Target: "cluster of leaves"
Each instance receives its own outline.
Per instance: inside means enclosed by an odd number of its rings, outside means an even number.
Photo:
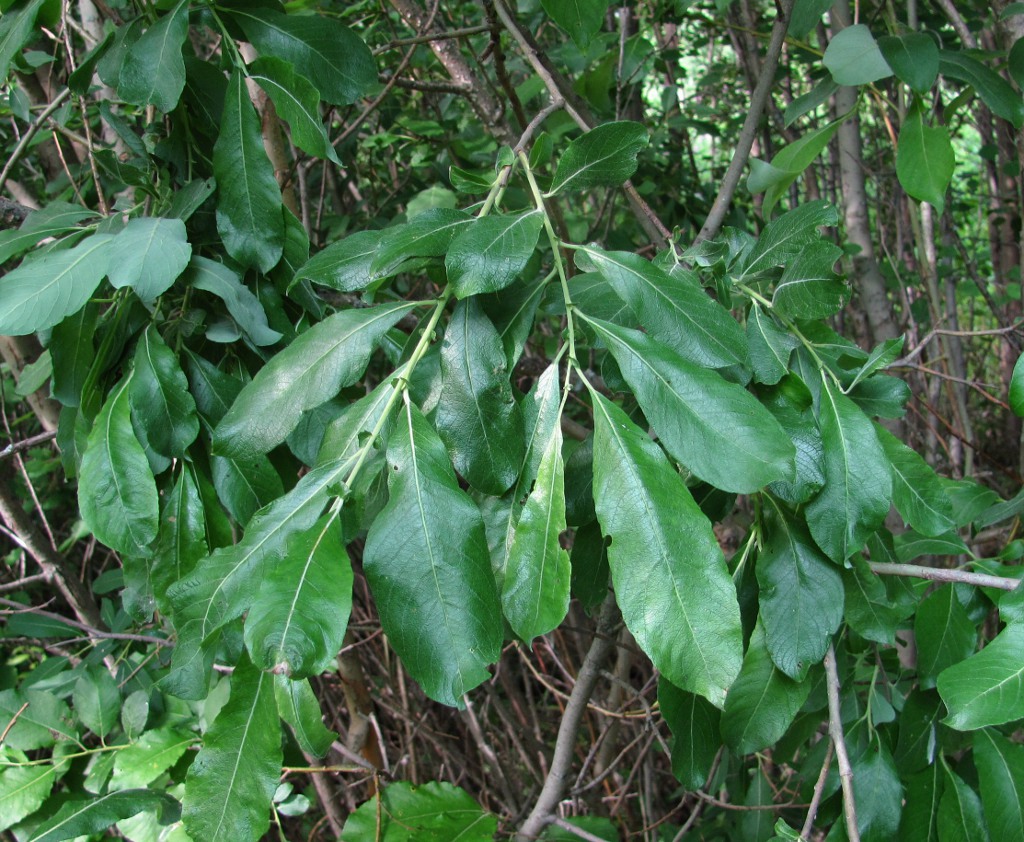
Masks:
[[[38,369],[62,407],[56,439],[87,530],[120,557],[102,619],[113,634],[79,662],[50,657],[0,694],[4,766],[0,776],[0,828],[33,840],[60,840],[117,827],[129,839],[259,839],[274,818],[309,806],[280,776],[292,756],[324,757],[336,737],[324,727],[311,679],[332,668],[350,620],[354,547],[389,643],[429,698],[454,707],[489,677],[507,639],[528,642],[561,626],[574,596],[591,612],[610,598],[658,674],[660,711],[675,736],[671,766],[685,789],[699,789],[725,773],[715,761],[723,744],[735,758],[772,748],[797,765],[809,799],[831,743],[818,737],[823,721],[845,733],[861,838],[890,839],[902,828],[960,827],[966,838],[1020,838],[1024,749],[1010,738],[1024,711],[1024,591],[945,584],[934,589],[877,573],[931,555],[965,555],[976,570],[1016,578],[1019,543],[992,559],[977,559],[963,539],[1020,511],[972,480],[946,481],[877,420],[902,417],[910,389],[884,370],[901,354],[902,339],[865,351],[828,326],[850,295],[835,269],[837,209],[819,200],[778,215],[757,236],[735,229],[687,250],[673,244],[652,259],[565,237],[551,208],[633,176],[649,135],[639,122],[607,121],[558,147],[500,148],[492,171],[453,174],[466,208],[430,207],[336,241],[312,256],[306,228],[284,203],[249,84],[267,94],[302,153],[335,162],[321,105],[351,105],[376,88],[375,60],[358,33],[330,15],[289,14],[275,2],[196,4],[181,0],[111,31],[66,80],[74,96],[88,94],[94,74],[126,104],[161,113],[141,138],[112,110],[97,106],[128,151],[94,150],[94,163],[123,196],[109,216],[56,199],[0,238],[2,260],[25,256],[0,282],[0,335],[40,334],[47,348]],[[876,43],[865,27],[848,27],[824,54],[831,84],[866,84],[892,70],[918,94],[932,88],[937,72],[972,85],[996,113],[1021,125],[1024,109],[1013,89],[977,58],[929,48],[913,34]],[[350,816],[342,839],[491,838],[499,821],[450,783],[393,784]],[[947,136],[912,111],[901,131],[896,166],[909,195],[940,205],[952,172]],[[770,210],[830,138],[835,123],[782,151],[751,180]],[[30,0],[0,18],[2,71],[32,38],[45,0]],[[595,35],[603,13],[549,0],[543,6],[579,46]],[[753,520],[738,552],[727,562],[713,530],[744,495]],[[30,614],[7,622],[10,636],[73,635],[67,625]],[[840,776],[829,772],[820,819],[842,837]],[[901,665],[895,635],[911,627],[917,639],[916,666]],[[516,375],[528,347],[546,350],[532,382]],[[977,653],[978,630],[995,609],[1004,628]],[[127,643],[115,635],[150,622],[158,634]],[[885,523],[892,506],[909,528],[894,536]],[[222,44],[204,59],[188,34]],[[799,838],[782,819],[779,838]]]

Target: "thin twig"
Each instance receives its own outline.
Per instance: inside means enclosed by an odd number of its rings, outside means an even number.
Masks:
[[[846,747],[841,716],[840,699],[840,687],[833,644],[830,644],[824,659],[829,715],[829,734],[835,749],[843,795],[843,810],[849,842],[860,842],[853,788],[853,772]]]
[[[551,816],[548,822],[587,842],[606,842],[605,837],[599,837],[557,816]]]
[[[373,50],[373,54],[376,56],[388,51],[402,47],[428,43],[436,41],[457,39],[487,32],[492,28],[488,24],[479,25],[437,32],[419,36],[401,39],[396,39],[383,46]]]
[[[801,840],[807,840],[812,830],[823,794],[834,752],[834,744],[830,739],[826,747],[826,752],[819,778],[816,782],[805,822],[801,830]]]
[[[53,100],[36,118],[27,128],[9,158],[0,174],[0,190],[2,190],[11,171],[30,144],[35,135],[52,114],[56,111],[71,94],[70,89],[64,88]]]
[[[983,587],[995,588],[1010,591],[1017,590],[1021,579],[1006,578],[987,574],[973,573],[957,569],[935,568],[917,565],[883,562],[869,562],[870,567],[874,573],[925,579],[935,581],[960,583]]]
[[[0,462],[16,454],[56,438],[56,431],[47,431],[23,440],[11,443],[0,451]]]
[[[2,733],[0,733],[0,746],[2,746],[5,741],[8,734],[14,726],[21,715],[29,706],[29,702],[25,702],[13,716],[4,729]]]
[[[0,604],[12,610],[0,611],[0,616],[21,613],[28,613],[54,620],[84,632],[88,638],[121,640],[148,643],[160,646],[174,647],[173,641],[153,636],[128,633],[118,633],[105,631],[56,613],[32,606],[27,606],[21,603],[0,597]]]

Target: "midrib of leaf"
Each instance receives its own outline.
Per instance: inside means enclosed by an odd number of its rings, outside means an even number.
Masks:
[[[301,39],[295,36],[273,23],[257,16],[249,14],[247,16],[258,21],[265,26],[276,31],[290,41],[299,44],[303,47],[319,57],[337,73],[346,79],[353,79],[350,74],[345,73],[343,69],[332,61],[323,53],[309,42]],[[241,15],[246,13],[237,10],[233,10],[234,15]]]
[[[173,19],[181,7],[180,2],[165,19],[161,19],[166,21],[163,28],[163,32],[160,38],[157,61],[155,63],[155,67],[162,67],[165,55],[169,52],[168,47],[168,43],[174,23]],[[154,81],[150,88],[147,99],[151,99],[156,90],[158,83],[159,74],[153,73],[152,77]],[[181,49],[180,44],[178,49]]]
[[[287,613],[281,637],[280,649],[283,650],[296,612],[296,608],[301,592],[306,585],[310,567],[317,551],[328,530],[333,526],[335,519],[333,516],[321,531],[308,554],[297,584],[295,588],[290,606]]]
[[[105,801],[117,795],[121,791],[111,792],[93,799],[86,800],[81,808],[65,817],[62,821],[46,830],[43,835],[48,835],[52,834],[60,828],[67,826],[72,821],[82,815],[98,808]],[[33,838],[39,838],[37,833]]]
[[[754,318],[768,348],[772,355],[783,368],[786,368],[788,359],[783,359],[778,353],[775,346],[769,337],[768,332],[764,327],[764,320],[768,317],[755,302],[753,310]]]
[[[990,742],[993,751],[996,755],[1002,772],[1000,776],[1002,780],[1010,783],[1015,791],[1020,791],[1020,782],[1015,780],[1013,773],[1006,761],[1003,753],[991,738],[990,734],[986,728],[981,728],[978,733],[983,736]],[[1016,803],[1017,806],[1015,812],[1018,818],[1017,825],[1019,826],[1024,825],[1024,803],[1019,797],[1016,801],[1010,800],[1010,805]]]
[[[843,493],[844,511],[848,513],[851,509],[851,502],[852,496],[850,486],[850,449],[845,432],[844,426],[839,414],[839,408],[828,384],[826,381],[824,392],[827,396],[836,420],[836,426],[841,445],[840,449],[844,467],[842,485]],[[842,551],[845,558],[848,554],[851,524],[846,520],[843,531],[842,544]]]
[[[111,468],[111,474],[119,502],[124,501],[119,473],[116,469],[113,451],[111,447],[111,429],[115,410],[130,382],[132,376],[128,376],[114,397],[111,404],[111,410],[106,419],[104,443],[108,462]],[[132,524],[132,519],[126,516],[124,520],[133,541],[141,551],[147,545],[137,539]],[[122,512],[126,511],[123,502],[120,507]]]
[[[249,227],[253,230],[258,230],[257,220],[252,193],[248,176],[248,158],[247,153],[248,147],[244,124],[243,110],[244,106],[252,107],[247,95],[243,103],[242,97],[245,90],[244,80],[240,80],[237,89],[237,105],[239,117],[238,121],[239,139],[239,146],[243,179],[245,202],[245,213],[249,220]]]
[[[20,786],[12,790],[7,790],[0,798],[0,803],[8,802],[24,792],[36,786],[48,775],[54,776],[57,766],[49,766],[47,767],[40,767],[40,774],[30,779]]]
[[[150,337],[148,331],[143,337],[143,349],[154,376],[163,406],[164,413],[167,419],[169,428],[173,426],[170,422],[172,417],[170,407],[170,403],[166,395],[163,382],[158,374],[157,369],[152,356],[152,346]]]
[[[923,507],[928,511],[933,513],[938,517],[944,520],[948,521],[948,516],[934,508],[919,492],[915,486],[900,469],[896,462],[890,462],[892,468],[908,491],[919,503]]]
[[[94,251],[106,245],[111,240],[111,235],[94,235],[90,240],[92,248],[82,252],[74,261],[53,277],[49,282],[44,284],[36,290],[26,302],[22,302],[21,307],[24,307],[27,302],[36,300],[54,286],[60,283],[82,263],[90,257]],[[39,269],[49,257],[54,257],[53,263],[61,256],[66,256],[66,252],[54,252],[26,269]],[[76,251],[81,244],[75,248]]]
[[[759,697],[751,710],[751,714],[747,719],[741,732],[742,739],[745,740],[756,715],[761,709],[768,694],[768,689],[771,684],[775,669],[774,665],[771,665],[771,672],[762,689]]]
[[[681,596],[676,578],[667,564],[668,550],[664,542],[663,529],[657,528],[654,536],[659,546],[658,559],[659,565],[667,570],[675,599],[692,638],[703,663],[706,677],[711,674],[707,656],[690,620],[689,615]],[[634,487],[643,487],[643,482],[634,468],[634,464],[612,420],[602,404],[595,402],[600,409],[619,449],[624,464],[632,477]],[[649,499],[646,494],[641,494],[648,522],[660,524],[660,520],[653,517]]]
[[[480,428],[489,457],[490,464],[495,466],[498,462],[494,455],[494,448],[489,431],[489,427],[484,418],[480,401],[480,397],[477,391],[473,371],[473,363],[470,357],[469,322],[467,317],[463,322],[463,359],[466,369],[467,376]]]
[[[617,147],[608,153],[597,159],[585,164],[577,169],[571,176],[560,184],[553,192],[548,194],[549,196],[563,189],[574,181],[579,179],[584,173],[612,158],[621,150]]]

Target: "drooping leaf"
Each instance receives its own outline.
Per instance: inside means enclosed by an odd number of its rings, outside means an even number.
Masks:
[[[496,292],[510,285],[524,268],[535,248],[543,223],[543,216],[534,210],[512,215],[494,215],[476,219],[456,236],[448,249],[445,260],[449,284],[454,288],[456,297],[461,298],[480,293]]]
[[[846,619],[851,628],[866,639],[887,645],[895,645],[895,634],[901,619],[899,612],[890,599],[883,582],[871,570],[863,557],[858,554],[852,557],[850,567],[843,569],[841,574],[844,582]]]
[[[773,210],[794,181],[816,160],[844,120],[844,116],[802,136],[778,151],[769,164],[753,159],[751,163],[751,173],[747,182],[748,189],[753,193],[765,192],[761,213],[764,219],[770,219]]]
[[[118,722],[121,706],[121,698],[117,684],[106,667],[92,666],[86,667],[75,684],[73,694],[75,712],[80,720],[88,729],[101,738],[105,737]]]
[[[823,382],[819,414],[819,423],[825,450],[824,466],[825,484],[822,490],[807,506],[806,513],[811,532],[820,547],[835,561],[841,563],[862,547],[868,536],[881,526],[889,510],[892,493],[892,481],[889,463],[875,433],[873,424],[859,408],[826,378]]]
[[[144,450],[135,435],[130,418],[129,401],[130,376],[113,391],[97,417],[89,436],[79,475],[78,499],[83,519],[99,540],[113,549],[132,556],[147,557],[151,554],[149,546],[156,537],[158,528],[158,499],[155,481]]]
[[[691,790],[703,787],[706,782],[721,742],[719,731],[721,711],[702,696],[680,690],[662,677],[658,681],[658,699],[661,712],[672,733],[671,759],[673,773],[683,786]]]
[[[743,493],[755,491],[772,481],[793,478],[795,451],[794,445],[771,414],[745,389],[724,379],[715,372],[697,367],[660,342],[640,332],[588,318],[588,323],[610,350],[650,422],[670,454],[700,478],[721,489]],[[724,461],[720,455],[727,452],[730,458]]]
[[[523,458],[522,418],[514,397],[506,366],[505,350],[493,325],[483,312],[476,298],[460,301],[452,314],[441,349],[442,386],[435,421],[437,429],[450,454],[456,470],[474,487],[489,494],[500,495],[514,483]]]
[[[769,521],[762,550],[757,557],[756,573],[760,588],[759,603],[761,618],[765,631],[767,649],[772,660],[784,674],[795,680],[803,680],[811,666],[823,658],[833,635],[842,621],[844,598],[843,584],[839,572],[814,544],[802,521],[780,514]]]
[[[406,313],[417,306],[419,302],[399,302],[370,308],[341,311],[320,322],[299,336],[286,348],[270,360],[244,388],[213,434],[215,451],[224,456],[243,457],[266,452],[283,441],[298,423],[303,412],[324,403],[361,376],[378,341]]]
[[[945,77],[956,79],[970,84],[988,107],[995,115],[1008,121],[1018,130],[1024,125],[1024,100],[1000,74],[977,59],[961,50],[940,50],[940,73]]]
[[[153,105],[162,112],[169,113],[176,107],[185,85],[185,68],[182,49],[188,33],[188,0],[180,0],[173,10],[162,17],[134,42],[127,51],[122,64],[117,88],[120,95],[125,101],[138,105]]]
[[[862,842],[890,842],[895,838],[900,822],[902,807],[902,785],[890,752],[882,740],[876,740],[858,757],[852,760],[854,798],[857,809],[857,824]]]
[[[631,177],[636,170],[638,153],[647,146],[649,139],[648,131],[642,124],[630,121],[622,121],[601,124],[572,141],[566,148],[559,160],[548,195],[574,193],[600,186],[617,187]]]
[[[543,449],[535,484],[518,520],[506,567],[501,596],[505,615],[513,629],[528,645],[534,637],[545,634],[558,626],[568,612],[571,574],[569,555],[559,542],[559,536],[566,529],[564,475],[561,427],[555,426],[552,435]]]
[[[917,610],[914,623],[914,628],[918,649],[918,674],[921,687],[927,689],[935,686],[937,676],[945,669],[968,658],[975,650],[977,642],[977,630],[957,597],[955,588],[948,584],[940,587],[927,596]]]
[[[316,254],[298,270],[292,284],[305,280],[312,283],[342,292],[353,292],[368,288],[371,284],[371,266],[382,240],[383,231],[359,231],[331,244]]]
[[[920,110],[915,108],[906,117],[901,128],[897,147],[896,170],[900,184],[910,196],[920,201],[931,203],[941,215],[944,204],[944,198],[952,177],[955,165],[955,156],[948,129],[944,126],[928,126],[924,124]]]
[[[1022,842],[1024,838],[1024,747],[1005,738],[990,727],[975,731],[973,738],[973,759],[978,771],[981,797],[986,822],[991,838],[1000,842]]]
[[[113,237],[107,234],[93,234],[72,248],[46,252],[41,257],[27,257],[19,267],[6,274],[0,287],[0,335],[25,335],[56,325],[66,317],[80,310],[88,301],[108,271]]]
[[[262,56],[248,65],[248,74],[266,93],[272,101],[279,116],[289,124],[292,142],[309,155],[341,164],[328,137],[319,112],[320,94],[310,81],[296,72],[293,64],[274,56]]]
[[[641,648],[672,685],[701,695],[721,708],[727,690],[739,672],[741,660],[741,627],[736,593],[711,526],[660,449],[620,409],[597,393],[592,391],[595,417],[594,464],[594,498],[603,533],[612,539],[607,552],[617,599],[626,623]]]
[[[456,237],[476,220],[464,211],[438,207],[423,212],[410,222],[388,229],[381,235],[380,244],[370,266],[372,282],[378,283],[398,273],[406,262],[413,258],[432,258],[444,255]]]
[[[486,811],[465,791],[448,783],[431,781],[418,787],[405,782],[392,783],[360,807],[347,820],[340,838],[343,842],[433,842],[491,842],[497,829],[497,818]]]
[[[199,433],[199,423],[194,399],[188,390],[188,383],[176,356],[164,342],[155,326],[151,323],[139,338],[134,357],[134,371],[130,381],[128,395],[140,440],[158,453],[171,458],[181,458]]]
[[[131,287],[142,301],[150,303],[169,288],[188,266],[193,249],[187,240],[184,222],[179,219],[151,218],[137,218],[129,221],[127,225],[111,242],[110,251],[109,280],[116,288]]]
[[[352,571],[335,516],[328,514],[309,530],[293,534],[288,541],[282,558],[268,570],[250,610],[245,626],[245,642],[256,667],[298,679],[319,674],[327,669],[341,647],[351,609]]]
[[[778,326],[772,318],[755,302],[751,307],[747,320],[746,334],[751,364],[757,381],[769,385],[777,384],[788,371],[791,352],[799,345],[799,341],[794,335]]]
[[[180,758],[196,741],[196,736],[188,731],[171,728],[163,728],[146,731],[137,741],[116,753],[110,787],[117,789],[125,789],[139,787],[146,787],[177,762]]]
[[[962,778],[944,764],[945,779],[942,796],[939,803],[938,818],[941,839],[945,842],[987,842],[989,837],[982,812],[982,804],[979,795],[965,783]]]
[[[823,57],[823,63],[838,84],[853,86],[867,84],[891,76],[893,72],[884,57],[868,26],[860,23],[843,29],[831,39]]]
[[[233,73],[226,93],[219,133],[213,151],[213,173],[218,185],[217,227],[228,253],[243,266],[257,268],[266,274],[279,262],[283,252],[285,229],[281,192],[262,141],[261,122],[249,98],[242,73],[236,69]]]
[[[364,550],[364,569],[380,613],[383,628],[407,669],[431,698],[449,705],[462,705],[460,697],[489,677],[486,666],[498,659],[502,641],[501,608],[491,569],[482,522],[478,508],[459,487],[443,443],[420,411],[407,399],[387,447],[389,501],[370,528]]]
[[[607,252],[592,245],[579,250],[607,280],[651,336],[667,345],[690,362],[712,369],[744,364],[747,356],[746,339],[740,326],[723,307],[706,294],[693,274],[669,274],[655,265],[634,254],[625,252]]]
[[[1024,623],[1011,623],[978,653],[945,670],[938,676],[937,687],[950,715],[943,722],[958,730],[972,730],[989,725],[996,725],[1021,718],[1024,707]]]
[[[934,537],[950,531],[954,526],[952,505],[937,475],[918,453],[900,441],[880,425],[876,425],[875,432],[892,467],[893,493],[893,503],[908,525],[924,535]]]
[[[887,63],[901,80],[910,86],[916,93],[924,95],[933,87],[939,70],[939,51],[933,38],[924,32],[912,32],[897,36],[884,36],[878,39],[878,45]]]
[[[593,38],[601,28],[610,0],[542,0],[543,8],[560,27],[567,32],[580,50],[585,50]]]
[[[355,102],[377,83],[377,71],[373,57],[365,43],[351,30],[335,18],[322,15],[287,15],[267,8],[234,6],[229,15],[239,23],[248,38],[264,56],[272,56],[291,63],[299,74],[310,81],[325,101],[339,105],[347,105]]]
[[[203,746],[188,771],[183,802],[183,818],[190,837],[208,842],[256,842],[268,828],[271,800],[278,784],[282,760],[280,726],[274,696],[274,676],[258,670],[243,656],[231,677],[230,697],[204,736]]]
[[[302,750],[317,757],[325,756],[337,736],[335,733],[327,729],[323,723],[320,704],[308,680],[293,680],[278,674],[275,678],[275,696],[279,715],[291,728]]]
[[[165,792],[143,789],[134,789],[110,792],[92,799],[76,799],[65,802],[53,816],[38,826],[29,838],[30,842],[55,842],[100,833],[120,821],[147,810],[158,812],[166,824],[176,821],[180,813],[180,805],[174,798]]]
[[[272,345],[282,338],[282,334],[269,328],[266,313],[258,298],[244,285],[236,273],[221,263],[204,257],[196,256],[190,261],[187,278],[192,287],[214,294],[223,301],[230,315],[256,346]]]

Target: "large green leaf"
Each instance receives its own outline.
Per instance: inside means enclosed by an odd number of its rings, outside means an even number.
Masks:
[[[849,295],[849,288],[836,274],[833,267],[842,256],[842,250],[831,242],[819,239],[807,243],[799,252],[788,259],[782,276],[775,286],[772,302],[778,313],[797,319],[818,319],[833,315],[843,307]]]
[[[944,205],[945,194],[950,184],[955,166],[955,156],[948,129],[944,126],[928,126],[924,124],[920,109],[914,109],[906,117],[901,128],[897,146],[896,171],[901,187],[914,199],[932,204],[941,215]]]
[[[977,642],[977,631],[956,594],[956,588],[948,584],[940,587],[926,597],[917,610],[914,625],[918,656],[918,675],[921,688],[927,689],[935,686],[937,676],[945,669],[968,658],[975,650]]]
[[[244,527],[258,510],[269,504],[284,492],[280,476],[267,456],[260,454],[244,458],[232,459],[212,454],[210,458],[210,472],[218,498],[236,522]]]
[[[319,112],[320,94],[310,81],[296,72],[294,66],[280,58],[272,56],[262,56],[248,66],[249,79],[255,80],[271,99],[279,116],[289,124],[292,142],[308,154],[315,157],[341,164],[328,137]]]
[[[850,566],[842,570],[841,574],[844,582],[846,620],[850,627],[864,638],[886,645],[895,645],[895,634],[902,617],[890,598],[885,585],[878,576],[872,572],[868,564],[860,554],[855,554],[850,560]]]
[[[973,759],[978,771],[981,796],[987,826],[991,837],[999,842],[1024,842],[1024,747],[1005,738],[991,728],[975,731],[973,738]]]
[[[923,842],[940,842],[938,823],[938,810],[943,790],[943,776],[941,764],[933,762],[930,766],[918,773],[905,777],[906,782],[905,803],[902,813],[898,838],[913,839]]]
[[[50,692],[28,688],[0,691],[0,717],[5,723],[6,734],[4,745],[13,749],[25,751],[51,747],[59,739],[78,743],[78,737],[67,705]]]
[[[770,385],[777,384],[788,371],[791,352],[800,345],[797,337],[780,327],[756,301],[752,305],[747,318],[746,332],[750,361],[757,381]]]
[[[448,249],[445,260],[448,280],[458,298],[481,293],[495,292],[510,285],[524,268],[535,248],[543,223],[543,216],[534,210],[512,215],[494,215],[476,219],[456,236]]]
[[[763,749],[777,742],[786,732],[805,701],[811,689],[811,681],[797,682],[783,674],[775,665],[769,655],[763,628],[758,624],[752,633],[740,673],[729,690],[721,720],[721,733],[728,746],[739,754],[746,754]]]
[[[737,279],[742,280],[779,266],[787,266],[810,246],[822,241],[817,228],[836,225],[838,218],[838,213],[835,207],[822,199],[802,204],[772,221],[767,225],[743,263]]]
[[[893,485],[893,503],[908,524],[921,534],[934,537],[948,532],[955,527],[951,502],[941,482],[935,472],[918,453],[899,440],[880,425],[876,425],[875,432],[891,465]]]
[[[206,537],[206,518],[205,511],[191,466],[183,464],[180,475],[171,492],[166,496],[161,514],[151,573],[154,594],[158,606],[162,611],[169,612],[170,605],[167,599],[167,591],[170,586],[192,571],[198,561],[209,553]]]
[[[199,425],[195,402],[188,389],[188,383],[175,354],[164,342],[156,327],[151,323],[139,338],[134,357],[134,370],[129,386],[129,398],[140,441],[165,457],[180,458],[199,434]]]
[[[256,842],[268,828],[271,800],[278,784],[282,759],[280,722],[274,696],[274,676],[257,670],[244,655],[231,676],[230,696],[204,737],[203,746],[187,773],[183,803],[183,818],[190,838],[212,842]]]
[[[609,282],[618,296],[627,304],[646,331],[691,362],[703,366],[713,368],[744,365],[747,354],[746,340],[742,329],[725,308],[706,294],[693,273],[669,273],[637,255],[626,252],[607,252],[593,245],[579,250]]]
[[[273,167],[267,156],[262,140],[261,121],[250,100],[242,73],[236,68],[227,89],[218,137],[213,150],[213,173],[218,185],[216,218],[218,230],[229,254],[242,265],[268,272],[281,260],[285,237],[284,207]]]
[[[364,569],[381,616],[382,626],[407,669],[431,698],[449,705],[462,705],[461,697],[490,676],[485,667],[499,658],[502,640],[501,607],[491,569],[481,517],[476,505],[459,487],[443,443],[419,410],[406,397],[406,402],[387,447],[389,502],[370,527],[364,550]]]
[[[275,678],[275,695],[278,711],[281,717],[291,728],[299,745],[303,751],[318,757],[326,755],[337,735],[324,726],[319,702],[308,680],[293,680],[278,674]]]
[[[1009,121],[1015,128],[1020,129],[1024,123],[1024,100],[1000,74],[977,59],[963,51],[940,50],[940,71],[943,76],[960,80],[971,85],[991,111],[997,116]]]
[[[842,621],[844,598],[843,584],[839,573],[813,542],[802,521],[780,513],[768,521],[763,547],[757,558],[756,574],[760,588],[759,605],[769,655],[781,671],[793,679],[803,680],[811,666],[823,658],[833,635]]]
[[[1019,417],[1024,417],[1024,353],[1017,360],[1014,366],[1009,387],[1008,397],[1008,401],[1013,412]]]
[[[365,43],[354,33],[335,18],[322,15],[288,15],[254,5],[248,8],[237,6],[230,11],[231,17],[237,21],[249,39],[263,55],[275,57],[291,63],[296,71],[311,82],[327,102],[342,105],[352,104],[369,91],[377,82],[377,71],[373,57]]]
[[[875,433],[874,426],[867,416],[828,379],[824,378],[820,397],[819,422],[825,450],[824,459],[825,484],[822,490],[807,506],[806,514],[812,535],[829,557],[840,564],[861,548],[867,538],[881,526],[889,510],[892,496],[892,482],[890,465]]]
[[[742,658],[740,616],[735,590],[711,526],[658,446],[617,407],[598,393],[593,392],[595,425],[594,456],[594,501],[603,533],[612,539],[607,551],[617,599],[625,621],[640,646],[671,684],[703,696],[722,708],[727,690],[738,673]]]
[[[340,838],[344,842],[456,842],[491,842],[497,830],[497,818],[481,808],[474,799],[463,790],[448,783],[431,781],[419,786],[400,781],[389,785],[384,790],[366,802],[348,818]]]
[[[274,344],[281,339],[282,334],[269,328],[267,315],[260,301],[241,281],[238,275],[222,263],[196,255],[190,262],[187,277],[191,286],[215,295],[223,301],[230,315],[256,346],[266,346]]]
[[[171,112],[177,105],[185,85],[185,68],[182,49],[188,33],[189,2],[181,0],[172,11],[162,17],[153,25],[128,49],[123,61],[117,86],[118,92],[124,100],[136,105],[153,105],[162,112]]]
[[[328,668],[342,645],[352,603],[352,570],[342,540],[340,527],[334,515],[327,514],[310,530],[293,534],[287,542],[283,558],[270,567],[251,606],[245,626],[245,642],[257,667],[297,679],[319,674]]]
[[[823,58],[824,64],[837,84],[852,86],[867,84],[892,75],[892,71],[867,25],[857,24],[842,29],[830,41]]]
[[[902,787],[897,770],[887,747],[881,740],[877,740],[852,761],[854,799],[856,806],[858,828],[862,842],[892,842],[899,827],[902,807]]]
[[[975,791],[965,783],[963,779],[944,764],[945,779],[942,796],[939,805],[938,818],[941,842],[988,842],[988,836],[982,811],[981,799]]]
[[[107,234],[96,234],[85,239],[73,248],[48,252],[39,257],[28,256],[18,268],[6,274],[0,287],[0,335],[23,335],[54,326],[84,306],[107,273],[110,261],[112,236]]]
[[[516,634],[529,644],[534,637],[550,632],[560,624],[568,611],[571,573],[569,555],[559,542],[559,535],[566,529],[564,475],[561,428],[557,425],[543,450],[535,484],[519,517],[507,562],[501,596],[505,615]]]
[[[365,289],[371,285],[371,266],[381,243],[384,232],[368,230],[354,233],[337,242],[331,244],[311,258],[297,272],[291,284],[304,280],[342,292],[351,292]]]
[[[808,133],[780,149],[772,159],[770,165],[756,159],[751,159],[751,173],[747,182],[748,189],[753,193],[765,192],[761,213],[764,219],[770,219],[773,210],[793,182],[815,161],[834,135],[845,118],[841,117],[821,128]]]
[[[162,728],[144,732],[139,740],[116,752],[111,787],[115,789],[124,789],[147,786],[177,762],[180,758],[197,740],[197,736],[188,731],[171,728]]]
[[[435,418],[436,427],[450,454],[456,470],[474,487],[488,494],[501,495],[515,480],[523,458],[522,417],[512,391],[503,346],[494,326],[483,312],[477,299],[471,298],[457,304],[447,328],[441,350],[442,387]]]
[[[13,257],[49,237],[56,237],[77,230],[78,222],[96,217],[95,212],[81,206],[59,201],[48,202],[45,207],[31,211],[18,229],[0,231],[0,263],[5,263]],[[5,15],[3,21],[9,20],[9,15]]]
[[[647,146],[649,139],[647,129],[640,123],[629,121],[603,123],[570,143],[560,158],[548,194],[579,192],[600,186],[617,187],[631,177],[636,170],[638,153]]]
[[[91,799],[76,799],[65,802],[54,815],[37,827],[28,838],[30,842],[59,842],[100,833],[120,821],[144,811],[158,812],[166,825],[177,820],[180,810],[178,802],[166,792],[143,789],[114,791]]]
[[[641,332],[588,318],[588,322],[615,357],[623,376],[632,388],[642,409],[669,453],[699,477],[720,489],[742,493],[753,492],[773,481],[794,478],[795,447],[773,416],[745,389],[724,379],[715,372],[694,365],[660,342]]]
[[[156,484],[144,450],[135,435],[130,418],[129,401],[130,377],[116,387],[102,408],[89,435],[79,474],[78,498],[83,519],[99,540],[113,549],[129,555],[145,557],[150,555],[149,545],[157,536],[159,511]]]
[[[1011,623],[977,654],[943,671],[938,678],[937,687],[950,715],[943,721],[951,727],[960,730],[970,730],[1020,719],[1024,710],[1024,623]]]
[[[25,5],[18,9],[7,9],[0,20],[0,78],[4,79],[8,77],[11,63],[22,48],[36,34],[35,25],[36,18],[45,0],[30,0]]]
[[[72,697],[76,714],[84,726],[101,738],[105,737],[118,722],[121,708],[121,696],[117,684],[109,671],[103,666],[94,665],[84,668],[75,684]]]
[[[449,208],[437,207],[423,212],[410,222],[395,226],[382,233],[379,246],[370,265],[371,275],[369,280],[376,284],[398,273],[409,259],[439,257],[445,254],[455,238],[476,220],[464,211]]]
[[[580,50],[586,50],[591,40],[601,29],[610,0],[542,0],[542,7],[558,25],[569,34]]]
[[[406,313],[417,306],[419,302],[399,302],[370,308],[346,310],[329,317],[300,335],[286,348],[270,360],[244,388],[214,432],[214,448],[218,454],[231,457],[244,457],[266,452],[283,441],[298,423],[303,412],[316,407],[333,397],[343,388],[352,384],[361,376],[378,341]]]
[[[9,766],[0,771],[0,832],[5,831],[36,811],[48,797],[56,780],[60,764]]]
[[[887,63],[898,77],[907,84],[918,94],[925,95],[933,85],[939,72],[939,51],[934,39],[925,32],[912,32],[899,36],[884,36],[878,39],[878,45]]]
[[[112,241],[110,249],[109,280],[116,287],[131,287],[142,301],[150,303],[169,288],[188,266],[192,251],[191,245],[187,242],[185,224],[181,219],[139,218],[130,220],[125,228]]]
[[[719,729],[721,711],[702,696],[681,690],[661,676],[658,682],[658,699],[660,710],[673,736],[671,759],[673,773],[688,791],[698,789],[705,785],[720,746]]]

